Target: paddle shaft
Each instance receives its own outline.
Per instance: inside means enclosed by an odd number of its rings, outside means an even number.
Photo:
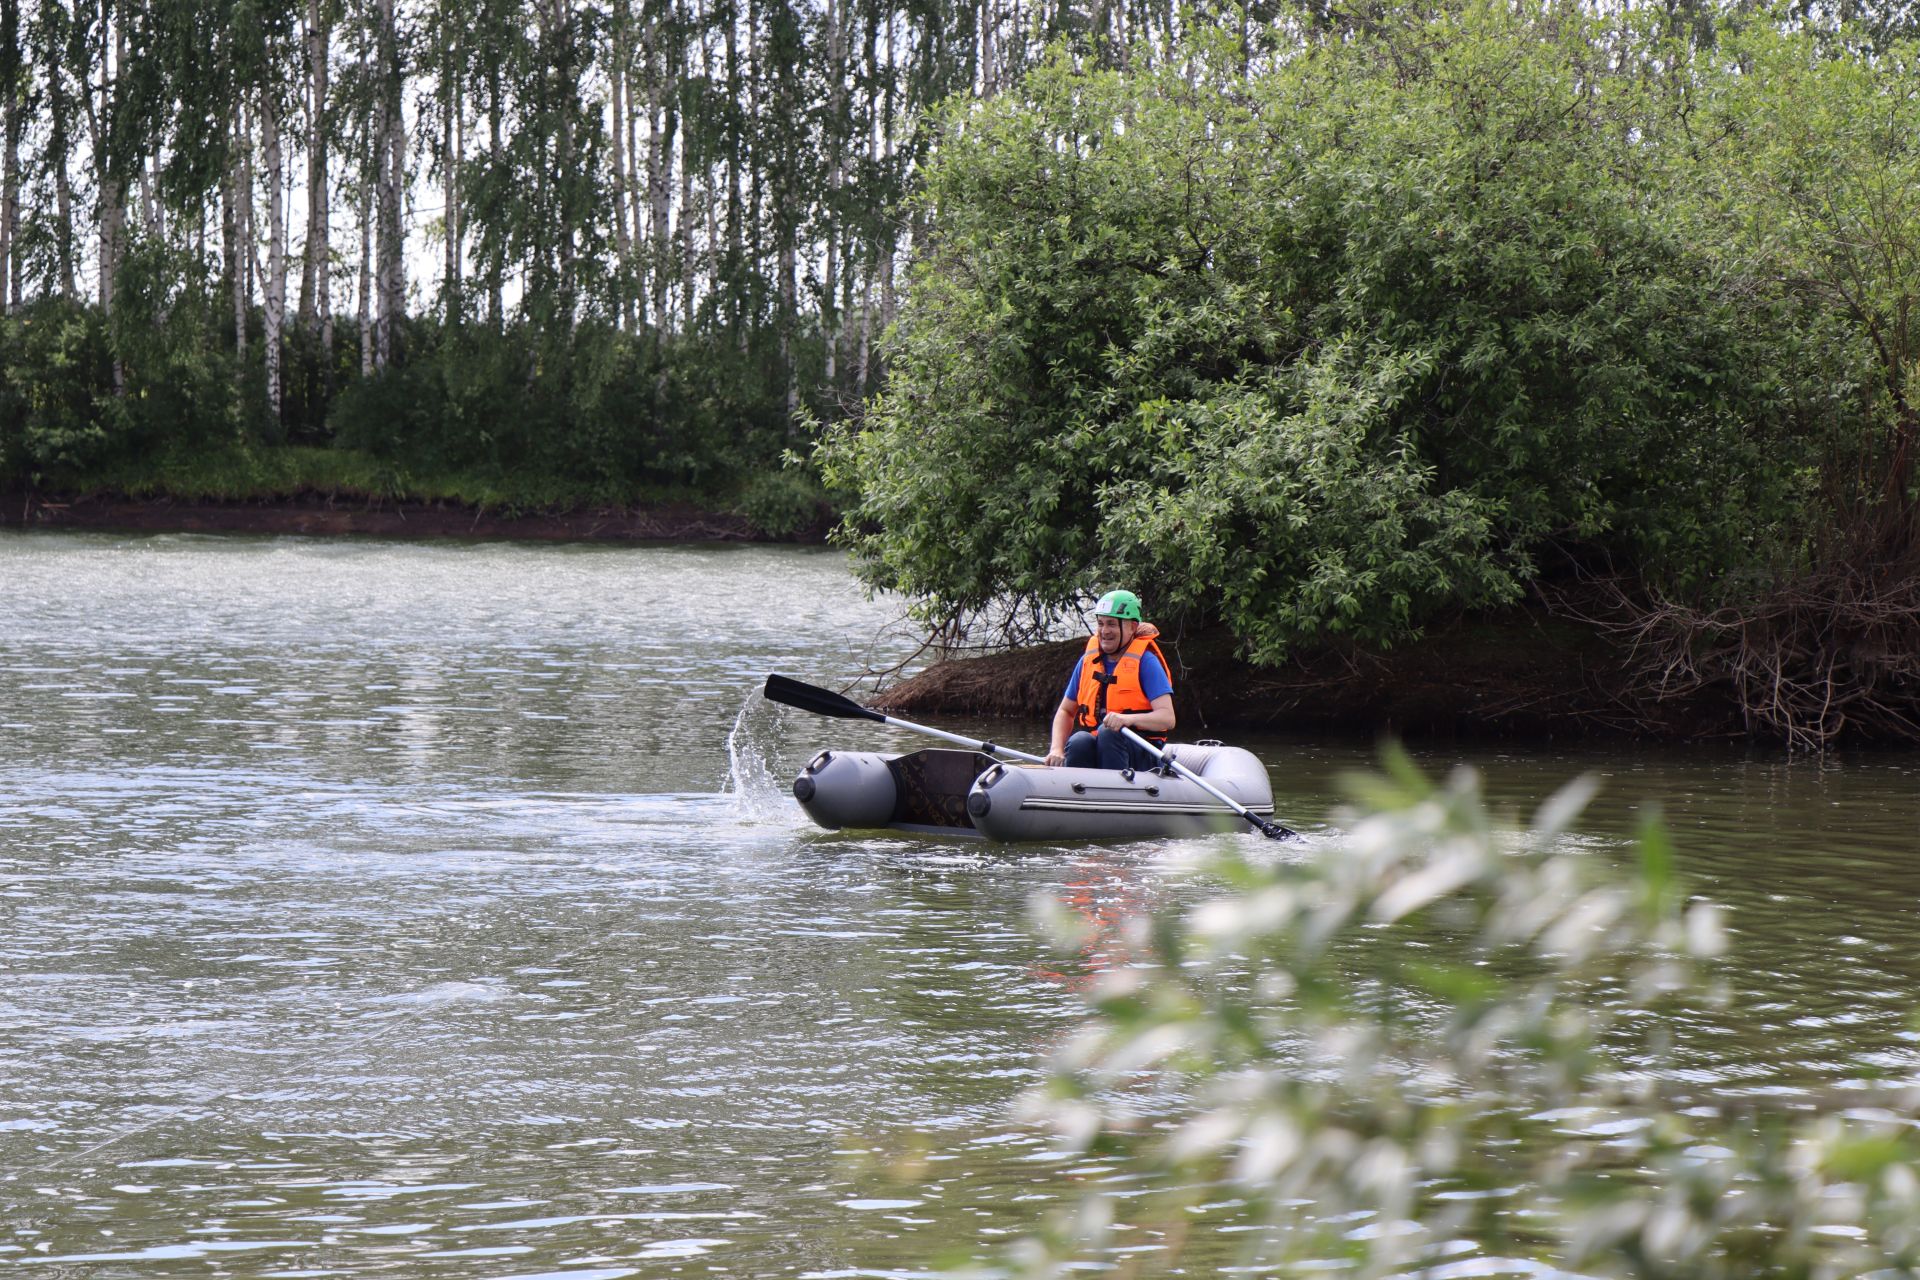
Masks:
[[[1123,726],[1121,731],[1130,741],[1148,750],[1165,765],[1170,767],[1182,777],[1194,783],[1248,821],[1269,838],[1284,839],[1298,836],[1292,830],[1270,819],[1263,818],[1207,782],[1178,761],[1175,757],[1156,747],[1129,728]]]
[[[977,740],[886,715],[861,706],[843,695],[776,674],[768,676],[763,692],[767,699],[817,714],[839,718],[867,719],[924,734],[992,755],[1004,756],[1043,765],[1045,759],[986,741]]]
[[[1037,764],[1046,764],[1045,759],[988,741],[976,740],[931,727],[883,715],[876,715],[882,723],[917,732],[989,754],[996,754]]]

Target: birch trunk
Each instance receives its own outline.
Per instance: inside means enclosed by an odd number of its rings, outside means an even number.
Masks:
[[[645,203],[642,197],[638,124],[640,114],[635,95],[637,86],[633,78],[633,50],[630,33],[627,51],[628,67],[626,98],[626,182],[630,220],[628,244],[633,258],[634,313],[637,326],[644,328],[648,319],[650,278],[645,267],[643,248],[646,242]]]
[[[389,118],[387,187],[389,194],[384,241],[382,280],[382,324],[384,331],[383,365],[397,357],[398,330],[404,319],[405,277],[403,220],[405,188],[404,170],[406,141],[404,117],[396,82]]]
[[[330,254],[328,160],[328,111],[329,37],[326,15],[321,0],[308,0],[306,46],[309,67],[307,133],[307,218],[298,324],[310,333],[317,323],[330,326]]]
[[[732,126],[730,119],[727,142],[726,180],[727,184],[727,251],[726,272],[736,277],[742,255],[742,197],[741,193],[742,143],[739,130]],[[729,101],[737,104],[741,101],[737,45],[738,23],[737,0],[727,0],[725,34],[725,71]],[[733,293],[732,323],[739,329],[741,319],[741,301],[737,287]],[[722,287],[726,277],[716,268],[715,283],[716,291]]]
[[[497,331],[504,325],[503,298],[504,248],[500,237],[496,235],[493,239],[494,248],[487,264],[488,286],[489,324]],[[488,115],[489,131],[489,159],[492,164],[500,163],[502,147],[502,94],[499,69],[497,62],[490,71]]]
[[[0,158],[0,315],[20,307],[19,216],[19,157],[24,122],[21,99],[26,77],[26,60],[21,45],[20,6],[12,0],[0,0],[0,57],[6,61],[0,67],[0,142],[4,143]]]
[[[792,357],[792,336],[797,308],[796,251],[793,230],[783,231],[779,255],[779,283],[782,309],[779,326],[780,340],[780,359],[787,372],[786,406],[789,438],[793,438],[798,426],[797,415],[800,399],[798,372]]]
[[[629,188],[627,164],[627,50],[630,10],[627,0],[614,0],[612,35],[613,64],[610,70],[611,92],[611,138],[614,212],[613,221],[621,328],[631,330],[634,325],[634,275],[628,217]]]
[[[552,15],[561,48],[561,63],[565,73],[556,79],[556,97],[561,105],[557,145],[558,174],[562,179],[558,187],[556,206],[559,235],[557,268],[560,305],[566,327],[571,329],[576,313],[574,247],[574,226],[571,176],[573,165],[573,39],[568,0],[552,0]]]
[[[826,141],[830,155],[824,227],[825,244],[821,296],[821,323],[825,352],[824,380],[830,387],[836,379],[839,332],[837,305],[839,258],[839,195],[844,182],[846,91],[846,44],[845,21],[847,0],[827,0],[825,16],[830,90]]]
[[[466,311],[464,261],[464,158],[466,124],[464,83],[456,81],[454,93],[454,151],[447,212],[450,220],[453,251],[451,258],[459,318],[464,319]]]
[[[683,128],[681,150],[681,192],[680,211],[683,251],[680,269],[682,288],[683,332],[692,333],[696,306],[696,264],[693,211],[694,197],[691,151],[687,134]],[[703,31],[701,42],[701,73],[711,79],[711,38]],[[715,222],[712,201],[709,197],[705,212],[708,240],[709,260],[713,257]],[[712,186],[710,169],[703,177],[703,184],[710,198]]]
[[[165,230],[162,219],[161,207],[155,197],[153,178],[155,161],[143,159],[139,174],[139,190],[141,217],[144,234],[156,241],[164,237]]]
[[[896,92],[898,61],[894,15],[890,9],[887,17],[886,36],[887,66],[883,147],[889,167],[898,159],[896,135],[897,122]],[[897,230],[890,219],[881,237],[880,258],[881,313],[878,321],[882,330],[892,322],[895,308],[894,275],[898,244]]]
[[[47,164],[52,168],[55,187],[55,243],[57,271],[62,295],[70,299],[77,296],[73,245],[72,192],[69,172],[71,111],[65,87],[65,76],[57,49],[49,49],[46,70],[46,87],[50,114]]]
[[[378,232],[377,241],[377,310],[374,322],[374,364],[383,369],[392,361],[404,290],[403,245],[401,235],[405,138],[394,0],[379,0],[379,56],[378,91],[380,102],[377,130],[372,139],[371,165],[376,175]]]
[[[885,235],[883,227],[874,226],[874,241],[863,256],[860,317],[856,367],[856,386],[858,395],[864,400],[868,390],[873,329],[873,288],[878,255],[882,250]],[[880,137],[886,125],[878,103],[870,98],[867,105],[866,144],[868,173],[877,173],[881,154]],[[878,29],[870,22],[867,32],[866,57],[869,84],[879,83]]]
[[[652,240],[653,299],[656,327],[664,332],[668,328],[669,314],[668,266],[669,262],[670,212],[673,154],[678,123],[678,112],[663,105],[663,85],[669,70],[665,51],[657,47],[660,24],[656,21],[650,28],[648,92],[649,100],[648,173],[649,223]],[[685,208],[683,203],[681,214],[684,226]]]
[[[704,185],[706,234],[705,250],[708,268],[708,295],[715,300],[716,312],[723,295],[723,256],[719,249],[721,235],[719,225],[719,188],[709,167]],[[690,298],[688,327],[692,325],[692,311]]]
[[[997,0],[981,0],[978,34],[979,85],[982,96],[992,96],[997,89],[996,68],[996,25],[998,21]]]
[[[745,259],[741,266],[736,267],[733,286],[744,304],[748,301],[746,280],[761,280],[765,260],[764,241],[764,204],[767,176],[762,170],[763,161],[758,141],[759,122],[764,118],[763,82],[766,66],[763,25],[759,18],[757,0],[747,0],[748,65],[747,74],[749,128],[736,142],[748,180],[747,206],[744,216]],[[745,354],[748,346],[748,326],[743,323],[739,336],[740,350]]]
[[[374,210],[373,191],[374,181],[363,180],[360,202],[360,221],[361,235],[357,318],[360,342],[361,376],[370,376],[375,370],[375,339],[372,312],[372,273],[371,266]]]
[[[873,299],[872,275],[870,271],[863,283],[856,370],[857,395],[864,400],[868,390],[872,333]]]
[[[247,150],[250,142],[244,108],[236,110],[231,136],[232,150],[229,177],[229,233],[227,246],[229,259],[236,356],[236,376],[244,379],[244,367],[248,348],[249,268],[252,256],[250,216],[251,184],[247,166]]]
[[[268,411],[276,436],[282,416],[282,338],[287,287],[287,267],[283,162],[277,106],[269,89],[261,89],[259,110],[268,199],[269,234],[267,273],[264,303],[264,347]]]
[[[15,229],[17,225],[17,185],[19,145],[18,108],[12,86],[0,85],[0,94],[5,96],[0,105],[0,137],[4,137],[4,153],[0,157],[0,314],[9,313],[19,306],[15,245]]]
[[[442,104],[443,225],[445,244],[443,279],[443,302],[446,323],[450,326],[457,324],[463,312],[461,281],[462,238],[460,216],[460,176],[464,102],[461,94],[459,68],[455,45],[454,24],[449,23],[446,34]]]
[[[103,3],[100,10],[100,22],[116,27],[111,40],[102,30],[102,53],[111,45],[115,58],[111,63],[102,58],[97,89],[89,87],[86,99],[87,115],[95,169],[97,245],[97,297],[103,313],[112,311],[114,284],[124,228],[124,187],[108,132],[114,117],[113,93],[119,68],[124,64],[125,50],[124,27],[112,23],[111,10]]]

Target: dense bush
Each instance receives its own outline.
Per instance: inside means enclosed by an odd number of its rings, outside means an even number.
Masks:
[[[354,382],[342,394],[331,417],[337,443],[425,472],[461,471],[559,480],[601,502],[661,489],[710,494],[732,488],[745,473],[777,468],[786,440],[785,388],[772,363],[723,340],[658,342],[593,323],[561,331],[520,324],[501,333],[480,325],[452,329],[420,325],[410,332],[407,364]]]
[[[222,340],[221,316],[194,265],[151,245],[140,245],[123,263],[116,279],[115,304],[108,327],[113,357],[121,369],[116,393],[100,397],[100,409],[118,440],[116,454],[122,458],[160,453],[186,454],[217,450],[241,442],[242,407],[235,390],[233,361]]]
[[[851,504],[845,531],[875,585],[905,591],[941,621],[1018,602],[1065,606],[1114,581],[1142,587],[1160,611],[1224,622],[1258,661],[1334,631],[1391,644],[1440,614],[1518,600],[1549,550],[1618,565],[1675,590],[1706,590],[1740,572],[1796,558],[1829,512],[1822,471],[1874,428],[1868,345],[1852,316],[1796,284],[1751,236],[1752,198],[1727,176],[1754,158],[1702,124],[1739,75],[1705,54],[1663,41],[1644,14],[1602,19],[1465,5],[1310,44],[1250,70],[1237,46],[1197,50],[1176,65],[1129,73],[1092,69],[1064,52],[999,100],[959,104],[947,115],[923,196],[933,235],[896,331],[889,384],[864,421],[831,432],[819,456]]]
[[[114,441],[99,402],[111,384],[112,360],[104,325],[95,311],[61,299],[47,299],[0,320],[0,466],[7,475],[37,476],[50,472],[80,470],[105,459]]]
[[[769,351],[777,335],[755,331],[745,343],[724,331],[690,337],[625,333],[598,321],[565,326],[409,323],[399,335],[400,360],[371,376],[360,375],[357,331],[341,322],[330,351],[304,330],[289,335],[287,367],[293,391],[283,420],[266,414],[258,349],[236,361],[227,313],[202,265],[138,244],[121,265],[110,321],[95,305],[48,299],[0,320],[0,486],[67,491],[102,485],[141,492],[166,491],[176,480],[200,495],[251,475],[265,480],[287,470],[264,459],[287,444],[334,449],[372,461],[386,478],[381,495],[457,493],[515,505],[614,503],[682,496],[717,504],[752,503],[784,526],[811,523],[818,488],[808,476],[780,477],[782,453],[793,443],[784,363]],[[822,364],[817,334],[801,333],[792,352],[808,377]],[[363,469],[343,462],[339,475]]]
[[[153,459],[231,446],[241,439],[231,356],[222,348],[213,300],[192,282],[198,278],[192,266],[148,245],[129,253],[116,279],[117,304],[109,321],[98,308],[58,297],[42,299],[0,320],[0,484],[64,485],[136,459]]]

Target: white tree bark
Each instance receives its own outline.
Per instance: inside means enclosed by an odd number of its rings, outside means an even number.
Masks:
[[[102,6],[101,20],[114,26],[111,39],[102,31],[103,50],[111,46],[113,58],[100,66],[98,87],[89,87],[87,100],[88,120],[94,160],[97,198],[97,296],[102,311],[111,311],[114,298],[114,283],[124,238],[125,190],[110,149],[108,133],[113,119],[115,85],[126,54],[124,25],[112,22],[111,11]]]
[[[244,377],[245,360],[248,349],[248,313],[250,305],[249,272],[252,256],[251,199],[251,173],[247,155],[251,142],[245,108],[237,105],[231,134],[232,149],[229,179],[229,260],[238,375]]]
[[[629,232],[628,209],[630,195],[627,156],[628,123],[627,92],[630,7],[626,0],[615,0],[612,36],[613,59],[610,71],[611,93],[611,136],[614,212],[613,222],[616,259],[616,277],[619,281],[621,327],[631,330],[634,323],[634,292],[639,280],[633,269],[632,243]]]
[[[394,359],[398,324],[401,320],[405,288],[402,212],[404,188],[405,128],[394,0],[379,0],[379,63],[377,81],[380,98],[379,128],[372,139],[372,165],[377,175],[378,230],[377,313],[375,318],[374,364],[383,369]]]
[[[308,0],[306,21],[307,87],[307,217],[298,323],[310,333],[317,322],[328,330],[323,348],[330,346],[330,255],[328,146],[329,34],[323,0]]]
[[[49,49],[45,68],[45,82],[49,108],[48,165],[52,170],[55,182],[56,225],[55,230],[57,267],[62,296],[72,299],[77,297],[73,248],[72,189],[69,171],[71,112],[66,90],[66,79],[58,49]]]
[[[279,113],[270,88],[261,88],[259,110],[268,199],[269,236],[267,274],[264,304],[264,346],[268,410],[277,432],[282,410],[282,336],[284,327],[287,280],[286,225],[284,191],[285,172],[280,138]]]
[[[444,246],[443,295],[446,322],[450,325],[458,322],[464,310],[462,298],[462,241],[460,176],[463,160],[464,104],[455,43],[457,39],[454,24],[449,23],[445,36],[442,137]]]
[[[825,35],[828,53],[829,117],[825,132],[830,157],[824,225],[825,244],[821,296],[821,321],[825,352],[824,380],[830,387],[836,379],[841,319],[838,313],[839,237],[838,199],[844,180],[846,138],[842,128],[846,107],[846,32],[847,0],[826,0]]]
[[[673,153],[679,117],[666,109],[663,93],[669,70],[666,51],[658,46],[662,22],[657,19],[649,26],[648,75],[648,172],[649,224],[652,240],[653,301],[656,327],[664,332],[669,327],[670,305],[668,281]],[[668,127],[671,114],[675,127]],[[683,226],[685,208],[682,204]]]
[[[362,182],[360,209],[361,244],[360,248],[357,321],[360,340],[361,372],[363,376],[370,376],[375,368],[375,340],[373,318],[371,251],[373,236],[373,182],[370,178]]]
[[[0,93],[0,137],[4,137],[4,155],[0,159],[0,313],[10,312],[19,306],[17,255],[15,251],[15,230],[17,226],[18,204],[17,192],[19,147],[18,105],[13,93]]]

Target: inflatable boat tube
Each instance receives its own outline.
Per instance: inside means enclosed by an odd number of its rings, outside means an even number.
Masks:
[[[971,751],[930,749],[899,755],[825,749],[813,758],[794,782],[794,794],[813,821],[830,829],[880,828],[1001,841],[1114,841],[1188,836],[1246,828],[1246,821],[1200,787],[1168,770],[1116,771],[1011,764]],[[1209,744],[1177,744],[1168,749],[1181,764],[1258,815],[1270,815],[1274,809],[1267,772],[1258,759],[1244,749]]]

